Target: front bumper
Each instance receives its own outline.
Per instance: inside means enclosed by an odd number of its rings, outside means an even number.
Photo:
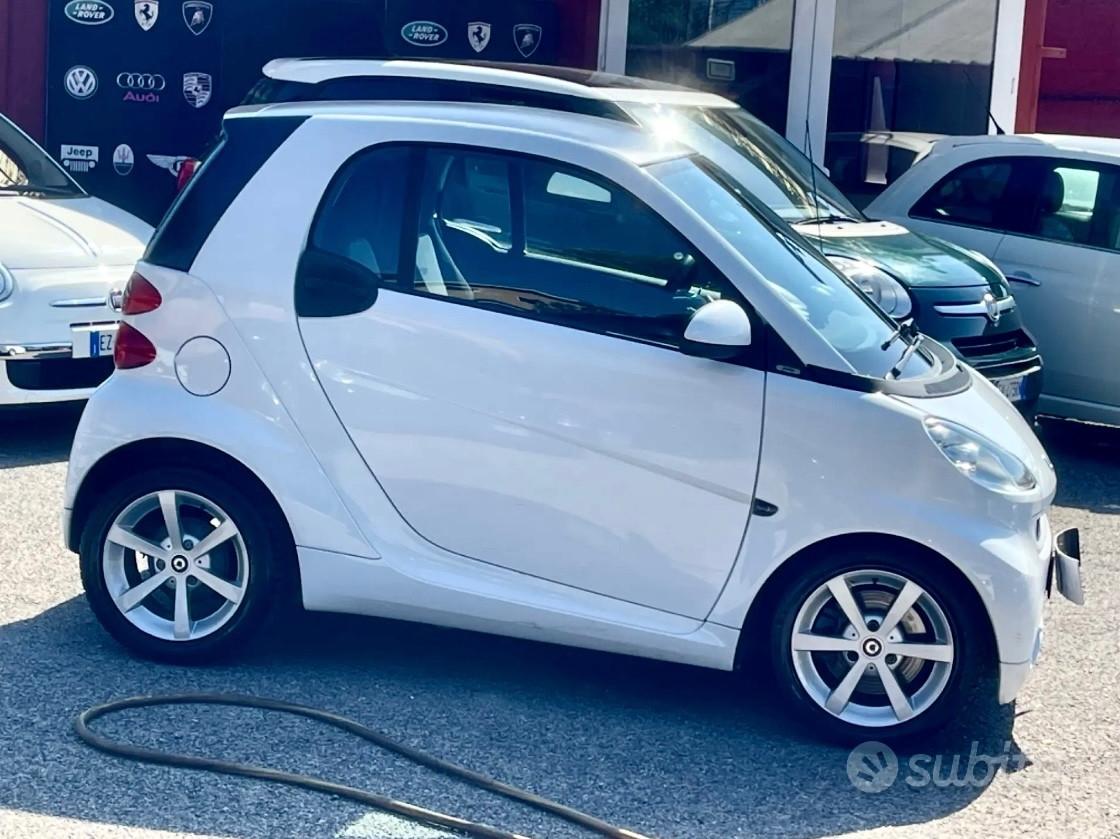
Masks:
[[[1051,554],[1046,579],[1046,596],[1051,597],[1055,582],[1059,593],[1075,604],[1082,605],[1084,601],[1081,574],[1080,538],[1078,529],[1072,528],[1060,532],[1052,538]],[[1035,639],[1030,658],[1022,662],[1000,662],[999,703],[1004,704],[1013,702],[1037,662],[1042,650],[1044,631],[1040,617],[1035,633]]]

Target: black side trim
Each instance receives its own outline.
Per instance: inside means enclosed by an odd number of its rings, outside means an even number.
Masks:
[[[341,101],[407,101],[473,103],[521,106],[611,119],[635,124],[634,120],[616,103],[592,97],[526,89],[518,86],[469,81],[401,76],[355,76],[336,78],[314,83],[263,78],[254,85],[242,104],[253,105],[290,102]]]
[[[971,386],[971,380],[967,371],[948,349],[927,337],[921,349],[932,354],[943,372],[934,378],[911,379],[892,379],[878,378],[809,365],[803,365],[782,341],[777,347],[778,351],[771,353],[768,370],[771,374],[790,376],[828,386],[867,393],[881,393],[918,398],[930,398],[951,395],[963,392]]]
[[[265,117],[226,120],[220,141],[168,210],[149,244],[143,260],[150,263],[175,270],[188,271],[216,224],[248,182],[268,159],[308,117]]]

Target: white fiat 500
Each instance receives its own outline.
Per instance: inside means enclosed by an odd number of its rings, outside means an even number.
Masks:
[[[65,500],[64,535],[79,557],[90,605],[111,635],[140,654],[184,662],[238,649],[274,601],[296,594],[307,609],[387,616],[728,669],[769,651],[779,687],[806,716],[836,736],[902,735],[943,721],[986,670],[998,673],[1000,700],[1012,701],[1038,655],[1044,606],[1052,581],[1071,599],[1081,599],[1077,532],[1052,537],[1047,515],[1055,489],[1055,473],[1031,430],[995,388],[934,342],[903,332],[798,236],[705,160],[620,121],[523,107],[414,103],[243,107],[227,114],[223,138],[162,224],[126,289],[114,376],[91,398],[74,442]]]
[[[11,122],[0,114],[0,405],[83,399],[112,372],[112,352],[119,316],[119,297],[133,265],[140,256],[153,229],[145,222],[99,199],[90,196],[46,152]],[[87,147],[71,147],[71,166],[89,166],[94,152]]]

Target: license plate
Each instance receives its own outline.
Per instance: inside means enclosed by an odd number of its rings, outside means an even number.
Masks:
[[[1010,378],[996,380],[993,382],[1000,391],[1009,401],[1014,402],[1022,401],[1024,394],[1025,377],[1019,376]]]
[[[118,328],[116,324],[101,324],[103,325],[72,327],[72,357],[77,358],[91,358],[112,357]]]

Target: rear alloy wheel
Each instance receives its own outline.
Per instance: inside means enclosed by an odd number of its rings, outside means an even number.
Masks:
[[[793,588],[779,607],[779,634],[775,648],[777,675],[810,722],[835,737],[845,740],[905,736],[943,722],[961,699],[962,673],[975,671],[977,644],[963,645],[964,636],[980,637],[959,597],[951,601],[942,594],[948,589],[937,575],[918,575],[901,569],[898,562],[836,563],[832,570],[820,571]]]
[[[251,631],[262,617],[274,551],[257,506],[224,481],[193,470],[170,469],[142,475],[109,490],[109,495],[91,514],[81,544],[82,577],[93,610],[112,635],[128,647],[146,656],[178,661],[204,659],[226,651]]]

